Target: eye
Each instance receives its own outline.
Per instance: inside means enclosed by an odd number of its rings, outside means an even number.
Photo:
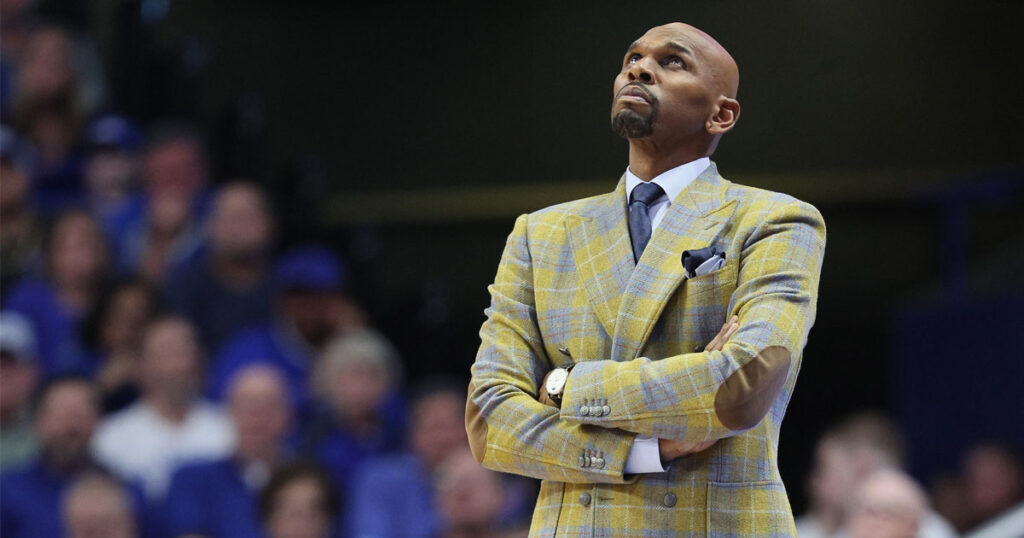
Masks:
[[[676,55],[672,55],[667,57],[663,62],[663,65],[670,66],[678,67],[686,69],[686,65],[682,58]]]
[[[629,65],[636,63],[642,57],[638,54],[635,53],[628,55],[626,59],[626,64]]]

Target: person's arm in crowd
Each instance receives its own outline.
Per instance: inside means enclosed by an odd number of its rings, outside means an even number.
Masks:
[[[560,423],[622,430],[689,443],[698,443],[735,435],[755,426],[763,418],[791,375],[795,375],[809,330],[814,321],[818,283],[825,242],[825,226],[819,212],[808,204],[797,201],[766,209],[767,214],[744,241],[738,269],[737,286],[732,296],[730,314],[738,317],[739,329],[720,350],[684,354],[653,361],[645,357],[623,363],[609,360],[579,362],[569,375],[560,411]],[[606,399],[612,412],[598,417],[579,412],[586,401]]]

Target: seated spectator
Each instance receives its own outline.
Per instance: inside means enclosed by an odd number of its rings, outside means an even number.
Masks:
[[[237,442],[231,457],[182,467],[173,477],[163,512],[167,529],[171,537],[198,536],[209,538],[249,538],[262,536],[257,501],[259,493],[267,484],[273,468],[282,462],[288,453],[285,441],[291,415],[286,382],[277,370],[269,366],[256,364],[240,370],[228,385],[228,399]]]
[[[46,378],[67,374],[90,375],[96,366],[89,364],[78,339],[80,320],[92,307],[107,276],[107,252],[103,235],[96,221],[87,212],[72,210],[60,215],[52,225],[46,246],[46,269],[44,278],[26,277],[15,283],[6,298],[6,308],[20,312],[31,320],[37,337],[42,374]]]
[[[10,283],[39,267],[42,254],[42,230],[31,199],[31,186],[32,164],[31,150],[15,133],[13,129],[5,125],[0,127],[0,289],[6,289]]]
[[[85,134],[87,155],[84,170],[84,203],[103,226],[111,245],[118,245],[126,225],[142,213],[142,200],[138,188],[141,163],[140,152],[143,142],[142,134],[129,119],[116,115],[104,115],[91,122]]]
[[[451,453],[442,463],[439,470],[435,488],[441,522],[441,535],[445,538],[487,538],[499,536],[500,531],[503,497],[503,489],[500,474],[484,468],[474,458],[468,447]]]
[[[273,225],[265,197],[260,189],[251,183],[235,182],[220,188],[213,201],[208,223],[207,247],[204,255],[186,265],[172,277],[166,288],[167,301],[172,310],[192,320],[198,327],[204,346],[210,350],[219,349],[227,338],[245,327],[270,320],[272,287],[269,275]]]
[[[142,280],[122,280],[106,287],[92,310],[83,320],[81,328],[81,340],[86,353],[90,356],[88,363],[97,365],[94,375],[100,388],[104,412],[109,413],[122,410],[138,398],[137,375],[141,335],[144,329],[156,316],[159,310],[158,298],[150,285]]]
[[[132,506],[132,500],[129,491],[116,481],[104,475],[96,473],[87,473],[73,483],[64,496],[61,512],[67,532],[68,538],[133,538],[139,536]]]
[[[368,460],[354,475],[347,503],[348,536],[381,538],[420,537],[436,537],[441,527],[434,497],[432,477],[440,464],[451,453],[468,447],[464,422],[465,390],[451,383],[424,387],[413,403],[409,436],[410,452]]]
[[[914,480],[904,473],[893,469],[877,470],[860,482],[853,493],[849,509],[848,534],[851,538],[915,538],[920,536],[923,519],[927,517],[927,501],[924,492]]]
[[[0,536],[7,538],[62,538],[65,534],[61,517],[61,500],[70,485],[85,473],[102,471],[90,456],[89,443],[98,419],[99,411],[97,393],[93,384],[85,378],[56,378],[44,387],[40,395],[36,418],[36,427],[41,449],[39,457],[22,469],[6,472],[0,478]],[[141,503],[135,502],[136,514],[141,514]]]
[[[37,380],[36,340],[30,324],[25,318],[14,312],[1,312],[0,317],[0,471],[22,466],[35,457],[38,448],[31,415],[30,402]]]
[[[74,53],[72,37],[65,28],[55,25],[40,25],[32,30],[23,48],[16,76],[16,93],[14,107],[14,122],[20,132],[33,142],[38,155],[33,182],[38,209],[44,214],[49,215],[59,212],[76,203],[81,198],[81,174],[82,162],[79,144],[83,112],[78,83],[78,76],[72,58]]]
[[[339,501],[335,486],[326,476],[324,469],[312,464],[297,463],[280,467],[271,477],[260,498],[260,510],[268,538],[327,538],[334,536],[339,507]]]
[[[206,207],[207,160],[199,134],[189,126],[167,123],[157,126],[150,135],[143,159],[144,208],[132,221],[127,223],[117,249],[119,269],[127,273],[136,274],[153,283],[162,283],[173,269],[195,256],[201,245],[201,230],[205,219]]]
[[[101,424],[93,441],[95,458],[123,478],[140,482],[150,499],[158,500],[164,497],[171,476],[176,468],[186,463],[225,456],[232,450],[233,438],[230,423],[221,410],[199,397],[202,356],[194,329],[185,319],[169,317],[156,320],[146,327],[142,335],[138,369],[141,397],[137,403],[111,416]]]
[[[401,371],[401,363],[395,349],[384,337],[368,329],[339,336],[327,345],[319,361],[316,378],[319,382],[319,391],[327,408],[313,425],[310,443],[312,455],[326,466],[343,492],[348,486],[351,473],[368,457],[377,456],[401,449],[404,430],[404,411],[398,388]]]
[[[273,365],[283,373],[288,381],[290,401],[295,405],[301,420],[310,414],[310,394],[308,382],[315,358],[334,335],[363,326],[364,322],[351,301],[343,294],[344,282],[343,265],[333,253],[318,247],[306,247],[290,251],[278,264],[275,270],[275,315],[272,321],[245,329],[228,341],[213,363],[209,392],[217,399],[223,398],[228,380],[240,369],[255,362]]]
[[[811,538],[832,536],[846,528],[848,511],[852,496],[859,484],[868,476],[880,470],[891,469],[898,470],[903,464],[903,438],[895,425],[885,417],[874,413],[864,413],[852,416],[826,432],[817,443],[814,466],[808,481],[811,509],[796,520],[797,536]],[[937,514],[928,510],[922,522],[921,536],[927,538],[943,538],[955,536],[955,530]]]

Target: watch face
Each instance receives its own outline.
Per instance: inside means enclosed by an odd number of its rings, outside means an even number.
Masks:
[[[546,388],[549,395],[557,395],[561,393],[567,379],[568,373],[564,368],[557,368],[548,376]]]

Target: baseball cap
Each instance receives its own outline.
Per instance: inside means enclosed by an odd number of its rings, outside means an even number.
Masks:
[[[102,116],[93,121],[89,126],[86,133],[86,139],[90,147],[94,149],[103,148],[113,148],[128,153],[137,152],[143,145],[143,136],[135,124],[125,117],[111,114]]]
[[[2,311],[0,315],[0,352],[8,353],[22,362],[33,361],[37,358],[36,338],[34,330],[29,320],[19,313],[12,311]]]
[[[337,291],[345,287],[346,273],[344,265],[334,253],[322,247],[316,246],[307,246],[294,249],[285,254],[276,266],[275,273],[275,283],[280,291],[297,290],[326,292],[331,291]]]

